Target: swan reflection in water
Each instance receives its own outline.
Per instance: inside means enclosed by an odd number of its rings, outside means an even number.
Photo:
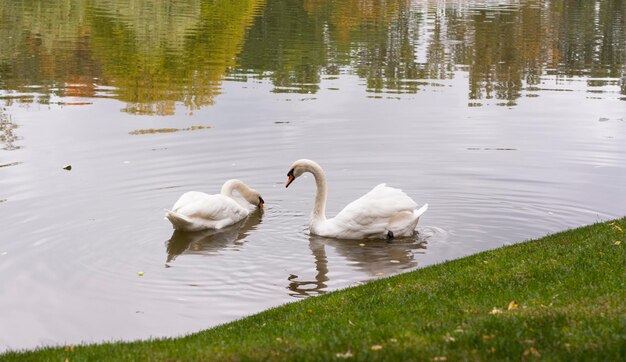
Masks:
[[[187,232],[175,230],[170,239],[166,241],[167,263],[174,261],[180,254],[205,255],[214,255],[225,249],[231,249],[238,250],[244,244],[243,240],[249,235],[250,231],[255,230],[257,226],[262,220],[263,210],[259,210],[252,213],[245,219],[235,224],[219,230],[211,229],[193,232]]]
[[[326,292],[329,272],[328,258],[326,254],[326,246],[332,247],[336,253],[344,257],[347,264],[373,277],[397,274],[405,270],[415,268],[418,264],[413,255],[424,253],[426,248],[426,239],[420,235],[409,238],[399,238],[392,241],[365,239],[367,240],[342,240],[310,235],[309,240],[309,247],[314,258],[316,274],[313,280],[299,280],[299,276],[291,274],[288,278],[289,282],[288,288],[292,297],[305,297],[323,294]]]

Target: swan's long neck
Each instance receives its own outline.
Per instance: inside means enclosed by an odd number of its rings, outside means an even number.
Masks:
[[[315,179],[317,188],[316,193],[314,209],[312,213],[312,221],[322,221],[326,220],[325,209],[327,197],[327,183],[325,174],[322,168],[318,164],[314,163],[308,163],[306,170],[313,174]]]
[[[241,181],[236,179],[232,179],[227,181],[223,184],[223,185],[220,193],[225,196],[230,197],[232,198],[233,194],[233,191],[236,190],[241,194],[250,188]]]

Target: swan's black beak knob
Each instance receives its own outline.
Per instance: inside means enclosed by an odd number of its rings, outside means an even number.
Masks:
[[[295,179],[294,173],[293,169],[289,171],[287,175],[288,177],[288,179],[285,185],[286,189]]]
[[[262,209],[264,208],[264,203],[265,203],[263,198],[259,196],[259,202],[258,207]]]

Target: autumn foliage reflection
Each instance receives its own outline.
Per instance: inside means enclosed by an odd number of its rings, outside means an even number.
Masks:
[[[523,92],[540,84],[542,77],[587,77],[589,87],[617,84],[625,95],[626,61],[626,7],[623,0],[589,1],[544,0],[479,2],[348,0],[225,0],[180,2],[160,0],[71,0],[60,2],[27,0],[19,2],[0,0],[0,89],[8,92],[32,94],[19,101],[47,103],[52,96],[93,97],[114,97],[126,103],[125,111],[135,114],[172,114],[180,104],[189,112],[214,103],[225,77],[246,81],[250,76],[268,79],[279,93],[316,93],[325,75],[354,74],[363,79],[369,92],[390,94],[417,93],[425,87],[441,86],[442,81],[463,75],[468,79],[468,99],[477,101],[489,99],[501,100],[501,104],[514,105]]]

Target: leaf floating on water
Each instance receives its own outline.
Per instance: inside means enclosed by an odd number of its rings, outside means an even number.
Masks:
[[[68,171],[72,169],[72,166],[71,165],[67,165],[63,167],[64,170],[68,170]]]
[[[13,163],[1,164],[0,163],[0,168],[7,167],[9,167],[19,165],[23,163],[21,162],[11,162]]]
[[[384,348],[383,347],[382,345],[372,345],[371,348],[372,351],[378,351]]]
[[[518,306],[518,303],[514,300],[509,303],[507,311],[508,310],[510,310],[518,308],[519,304]]]
[[[138,276],[144,276],[144,272],[143,271],[139,271],[138,273],[137,271]]]

